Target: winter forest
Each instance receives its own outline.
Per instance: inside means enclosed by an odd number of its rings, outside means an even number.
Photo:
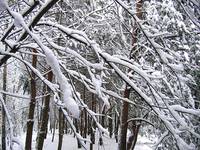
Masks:
[[[1,150],[76,150],[80,149],[87,150],[200,150],[200,0],[194,0],[0,0],[0,113],[0,139]]]

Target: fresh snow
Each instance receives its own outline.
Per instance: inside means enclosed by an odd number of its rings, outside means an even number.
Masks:
[[[104,137],[103,136],[103,141],[104,145],[102,146],[100,146],[98,142],[99,138],[98,134],[96,134],[95,141],[96,139],[94,146],[93,144],[93,149],[96,150],[117,150],[117,148],[118,144],[116,143],[114,138]],[[73,134],[64,134],[63,137],[63,141],[62,150],[78,150],[77,145],[77,141]],[[150,141],[147,137],[143,137],[139,136],[138,139],[138,141],[134,150],[153,150],[153,146],[155,142],[155,139],[151,140]],[[48,133],[46,140],[45,138],[43,149],[46,150],[56,150],[58,145],[58,134],[56,130],[54,140],[52,143],[52,134]],[[37,133],[34,132],[33,137],[33,141],[32,150],[35,150],[36,140]],[[26,135],[24,134],[18,138],[21,140],[18,142],[24,143]],[[86,147],[88,149],[89,149],[90,143],[87,142]],[[18,148],[17,144],[14,148]],[[88,138],[90,138],[89,135]],[[17,150],[19,149],[14,149]]]

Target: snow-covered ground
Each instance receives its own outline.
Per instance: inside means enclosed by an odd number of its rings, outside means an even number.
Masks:
[[[64,135],[63,146],[62,150],[75,150],[79,149],[77,147],[77,140],[72,136],[74,135]],[[117,150],[117,142],[116,144],[115,139],[105,138],[104,139],[104,146],[101,146],[101,148],[98,144],[98,140],[96,143],[93,148],[95,150]],[[51,136],[50,136],[45,140],[44,149],[45,150],[55,150],[57,149],[58,137],[57,135],[55,138],[55,140],[52,144],[51,140]],[[135,149],[136,150],[153,150],[150,147],[152,143],[138,143]],[[87,144],[88,150],[89,148],[89,144]],[[147,141],[146,138],[145,141]]]
[[[77,142],[76,138],[73,137],[73,134],[65,134],[63,138],[63,143],[62,150],[78,150],[77,146]],[[94,145],[93,149],[96,150],[117,150],[117,144],[113,138],[112,139],[105,137],[104,138],[104,146],[102,146],[100,147],[98,143],[98,138],[96,138],[96,142]],[[140,137],[139,135],[138,139],[137,146],[136,144],[135,150],[152,150],[151,146],[153,145],[153,141],[150,141],[148,138],[144,137]],[[55,134],[54,140],[52,143],[52,134],[48,134],[44,144],[44,150],[57,150],[58,142],[58,134]],[[36,138],[36,134],[34,134],[33,137],[33,143],[32,150],[35,150]],[[20,139],[22,143],[23,145],[25,141],[25,135],[24,133],[21,137],[20,135]],[[87,147],[89,150],[89,144],[88,142]]]

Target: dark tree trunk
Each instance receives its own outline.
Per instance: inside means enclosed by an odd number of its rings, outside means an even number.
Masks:
[[[63,135],[63,114],[61,109],[59,109],[59,135],[58,148],[57,150],[61,150],[62,149]]]
[[[115,135],[116,143],[118,143],[118,133],[120,121],[119,116],[118,117],[117,112],[115,112]]]
[[[112,110],[111,108],[110,115],[111,118],[108,118],[109,124],[109,134],[110,138],[112,138],[113,132],[113,125],[112,114]]]
[[[47,130],[48,132],[48,127],[49,111],[50,95],[49,95],[45,97],[45,100],[43,109],[41,114],[41,118],[40,127],[37,139],[37,150],[42,150],[44,142],[45,137],[46,139]],[[48,73],[48,80],[51,82],[53,78],[53,75],[52,71]],[[50,90],[47,86],[47,90],[49,94],[50,92]]]
[[[6,120],[5,111],[2,107],[2,150],[6,150]],[[7,87],[6,88],[7,84],[7,64],[5,64],[3,70],[3,90],[6,91]],[[6,103],[6,94],[3,94],[3,98],[5,103]]]
[[[90,139],[91,141],[90,146],[90,150],[93,150],[93,144],[95,144],[95,133],[92,127],[94,125],[93,121],[91,121],[90,132]]]
[[[83,137],[86,138],[87,138],[87,134],[88,130],[87,132],[88,126],[88,117],[87,112],[88,111],[84,110],[84,124],[85,122],[84,126],[84,130]]]
[[[119,143],[118,150],[126,150],[126,143],[127,131],[128,123],[127,125],[128,115],[129,103],[124,101],[123,101],[121,113],[121,119],[120,128]],[[126,86],[124,93],[124,98],[129,98],[130,94],[130,90],[129,87]]]
[[[84,130],[83,137],[86,138],[87,138],[87,134],[88,124],[88,119],[87,112],[88,111],[84,110]],[[85,101],[86,97],[85,99],[86,94],[85,91],[86,93],[85,89],[85,85],[83,89],[84,90],[83,93],[83,99],[84,103],[86,103]],[[86,141],[85,140],[85,142],[86,142]]]
[[[55,120],[54,124],[53,129],[52,142],[54,141],[55,133],[57,124],[56,126],[57,122],[57,120]]]
[[[82,110],[81,114],[80,118],[81,116],[80,121],[80,135],[83,136],[83,121],[84,117],[83,119],[84,115]]]
[[[103,106],[103,109],[101,115],[102,113],[101,122],[102,127],[106,128],[105,127],[105,106]],[[101,105],[98,106],[101,107]],[[99,107],[99,109],[100,109],[100,108]]]
[[[89,121],[87,122],[90,122],[90,125],[88,125],[89,129],[88,128],[88,132],[90,135],[90,139],[91,141],[90,146],[90,150],[93,150],[93,144],[95,144],[95,133],[93,129],[94,128],[95,130],[96,126],[96,125],[94,121],[92,121],[92,118],[88,117]],[[92,94],[92,102],[91,106],[92,104],[91,109],[92,111],[96,112],[96,102],[94,96],[94,94]]]
[[[27,125],[26,139],[25,146],[25,150],[31,150],[32,144],[32,136],[34,121],[34,114],[35,108],[36,98],[35,100],[36,94],[36,87],[35,76],[37,76],[33,73],[35,72],[31,72],[31,99],[29,107],[29,111]],[[32,65],[35,69],[36,68],[37,60],[37,56],[35,55],[33,55],[32,60]],[[37,52],[34,48],[33,51],[35,53]]]
[[[39,110],[40,113],[39,114],[38,127],[38,132],[40,129],[42,118],[42,114],[43,108],[41,107]],[[47,87],[45,83],[43,83],[43,87],[42,92],[43,90],[42,94],[45,95],[47,91],[46,87],[47,89]],[[44,104],[44,100],[45,102],[46,97],[42,97],[42,104],[41,104],[43,107]]]

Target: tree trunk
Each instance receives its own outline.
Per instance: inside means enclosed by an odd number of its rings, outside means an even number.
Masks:
[[[84,114],[82,110],[80,117],[80,130],[79,128],[80,132],[80,135],[83,136],[83,120]]]
[[[121,120],[121,124],[120,129],[121,129],[119,146],[119,150],[126,150],[126,137],[128,124],[126,123],[128,119],[128,110],[129,104],[127,102],[123,102],[122,109]],[[139,19],[143,18],[142,17],[142,2],[141,0],[137,0],[136,3],[136,14]],[[132,45],[134,46],[137,42],[137,25],[135,25],[137,24],[133,25],[133,31],[132,35],[133,33]],[[126,87],[124,95],[125,98],[129,98],[130,93],[130,89],[126,89],[128,88]],[[130,57],[133,57],[132,55],[133,55],[131,52]],[[136,133],[135,132],[134,136],[137,137]],[[133,140],[137,140],[137,138],[133,138]],[[129,141],[132,143],[133,143],[133,141]],[[132,48],[135,49],[135,47]],[[135,141],[134,141],[135,143],[137,142]],[[127,1],[130,2],[129,0]],[[134,58],[135,57],[136,57],[135,55]],[[138,135],[138,132],[137,133]]]
[[[83,137],[86,138],[87,138],[87,133],[88,123],[88,119],[87,112],[88,111],[84,110],[84,130]],[[85,99],[86,94],[85,91],[86,93],[85,87],[84,85],[83,91],[84,89],[83,94],[83,99],[84,103],[86,103],[85,101],[86,97]],[[85,142],[86,144],[86,141]]]
[[[2,107],[2,150],[6,150],[6,117],[5,114],[6,116],[5,111]],[[6,88],[7,84],[7,64],[5,64],[3,70],[3,90],[6,91],[7,87]],[[6,103],[6,94],[3,94],[3,98],[5,103]]]
[[[49,111],[49,107],[50,99],[51,96],[49,95],[45,97],[44,107],[42,111],[41,118],[40,128],[39,131],[37,139],[37,150],[42,150],[44,142],[45,137],[46,139],[46,134],[48,130],[48,125],[49,113],[48,115]],[[53,74],[51,70],[48,74],[48,80],[51,82],[53,78]],[[48,86],[47,89],[48,93],[50,93],[50,90]]]
[[[99,118],[101,118],[101,123],[102,127],[106,128],[105,127],[105,106],[103,106],[103,109],[101,114],[103,115]],[[103,144],[103,139],[100,135],[99,140],[99,145],[102,146]],[[99,102],[99,112],[100,110],[101,105]],[[104,134],[104,132],[101,133]]]
[[[129,103],[124,101],[123,101],[121,113],[121,119],[120,128],[120,132],[119,141],[118,150],[126,150],[126,143],[127,131],[128,123],[127,125],[128,115]],[[124,98],[129,98],[130,94],[130,90],[128,86],[126,86],[124,93]]]
[[[88,128],[88,132],[90,135],[90,139],[91,141],[90,146],[90,150],[93,150],[93,144],[95,144],[95,133],[93,129],[94,128],[95,129],[96,128],[96,124],[95,123],[92,119],[93,118],[88,117],[89,121],[87,122],[90,122],[90,125],[88,125],[89,129]],[[96,112],[96,102],[94,96],[94,94],[92,94],[92,102],[91,106],[92,104],[91,109],[92,111]]]
[[[117,112],[115,112],[115,135],[116,143],[118,143],[118,131],[120,122],[119,117],[117,114]]]
[[[32,148],[31,149],[32,143],[32,136],[34,121],[34,114],[35,108],[36,98],[35,100],[36,94],[36,87],[35,76],[34,72],[31,72],[31,99],[29,107],[29,111],[27,125],[26,139],[25,146],[25,150],[31,150]],[[37,60],[37,56],[35,55],[33,55],[32,60],[32,65],[35,69],[36,68]],[[37,52],[34,48],[33,51],[35,53]]]
[[[112,108],[110,111],[110,117],[112,118],[108,118],[109,124],[109,134],[110,138],[112,138],[113,132],[113,126],[112,113]]]
[[[58,148],[57,150],[61,150],[62,149],[63,135],[63,114],[61,109],[59,109],[59,135]]]
[[[92,127],[94,123],[92,122],[94,121],[91,121],[90,132],[91,135],[90,136],[91,143],[90,144],[90,150],[93,150],[93,144],[95,144],[95,134]]]
[[[136,144],[139,131],[140,125],[137,125],[136,122],[133,122],[132,130],[133,136],[134,137],[130,137],[129,140],[130,143],[127,146],[127,150],[133,150]],[[141,0],[137,0],[136,3],[136,14],[139,19],[142,19],[142,2]],[[138,31],[137,26],[138,25],[134,24],[133,29],[134,29],[132,34],[133,34],[132,45],[135,45],[138,41],[137,36],[138,38]],[[135,48],[136,47],[133,47],[133,51]],[[137,57],[137,55],[133,56],[136,57]]]

